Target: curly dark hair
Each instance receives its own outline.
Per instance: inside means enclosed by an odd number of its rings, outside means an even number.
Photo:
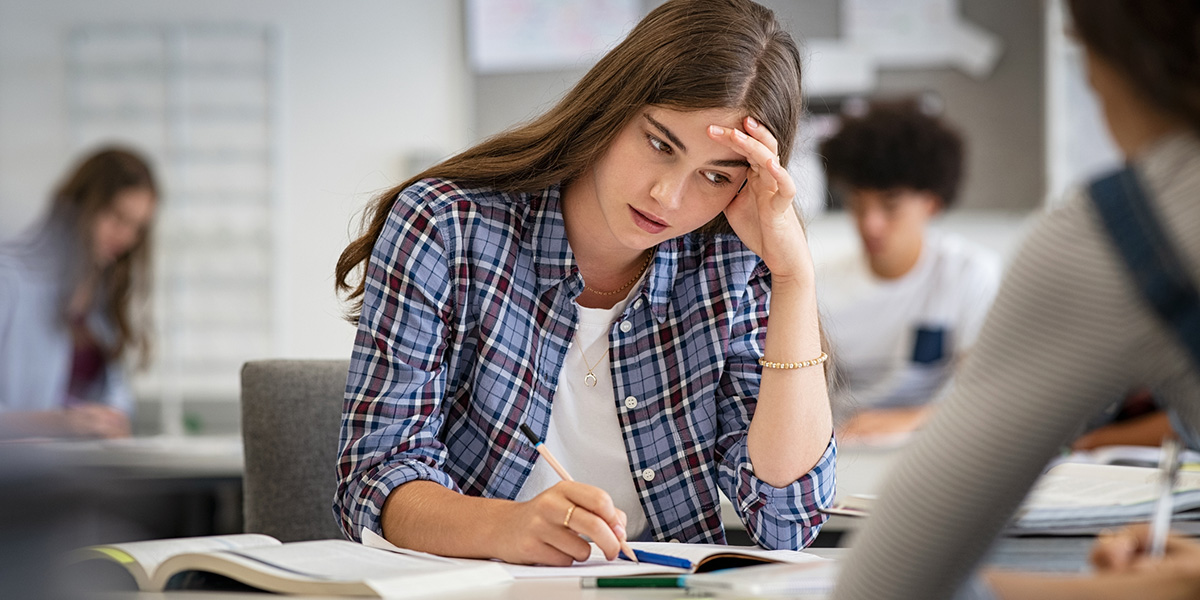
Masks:
[[[923,112],[916,101],[875,102],[864,116],[845,116],[841,129],[819,146],[824,159],[826,175],[831,184],[856,189],[887,190],[901,188],[930,192],[941,200],[943,207],[948,207],[955,201],[963,170],[964,145],[960,134],[944,121]]]

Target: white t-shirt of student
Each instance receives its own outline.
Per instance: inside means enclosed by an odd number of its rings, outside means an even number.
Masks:
[[[817,265],[817,289],[825,326],[844,387],[834,396],[834,416],[841,420],[862,409],[917,406],[933,400],[946,389],[954,364],[975,340],[998,287],[1001,268],[998,256],[955,235],[931,231],[926,234],[918,261],[908,273],[897,279],[881,279],[871,272],[865,256],[859,252]]]
[[[548,430],[543,443],[574,479],[600,488],[609,493],[616,507],[624,511],[628,519],[626,528],[628,540],[639,540],[647,529],[647,519],[634,483],[628,456],[619,423],[609,353],[609,335],[615,320],[622,314],[629,298],[609,309],[579,307],[579,325],[565,359],[552,405]],[[547,462],[539,457],[516,498],[517,502],[529,500],[562,480]],[[589,387],[585,381],[590,366],[597,384]]]

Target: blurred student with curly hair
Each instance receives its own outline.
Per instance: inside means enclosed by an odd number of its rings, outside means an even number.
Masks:
[[[821,145],[828,178],[852,216],[861,240],[862,251],[818,266],[818,285],[831,343],[838,357],[843,386],[833,402],[840,435],[849,437],[907,432],[917,427],[927,415],[932,402],[946,388],[955,362],[972,345],[998,286],[1000,265],[996,256],[960,237],[930,229],[931,221],[955,202],[963,169],[963,142],[955,129],[942,120],[926,113],[917,102],[889,102],[873,105],[865,114],[846,117],[840,130]]]

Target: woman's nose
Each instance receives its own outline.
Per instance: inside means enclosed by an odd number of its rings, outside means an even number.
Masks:
[[[659,204],[666,208],[675,209],[681,207],[684,188],[684,178],[672,173],[666,173],[657,180],[651,191],[651,194]]]

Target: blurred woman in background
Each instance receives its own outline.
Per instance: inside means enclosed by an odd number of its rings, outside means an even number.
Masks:
[[[148,162],[131,150],[107,147],[85,158],[65,179],[54,193],[46,220],[27,234],[0,245],[0,438],[39,437],[119,437],[129,435],[133,398],[123,373],[126,360],[135,353],[143,365],[147,358],[147,311],[150,271],[150,229],[158,201],[158,189]]]

